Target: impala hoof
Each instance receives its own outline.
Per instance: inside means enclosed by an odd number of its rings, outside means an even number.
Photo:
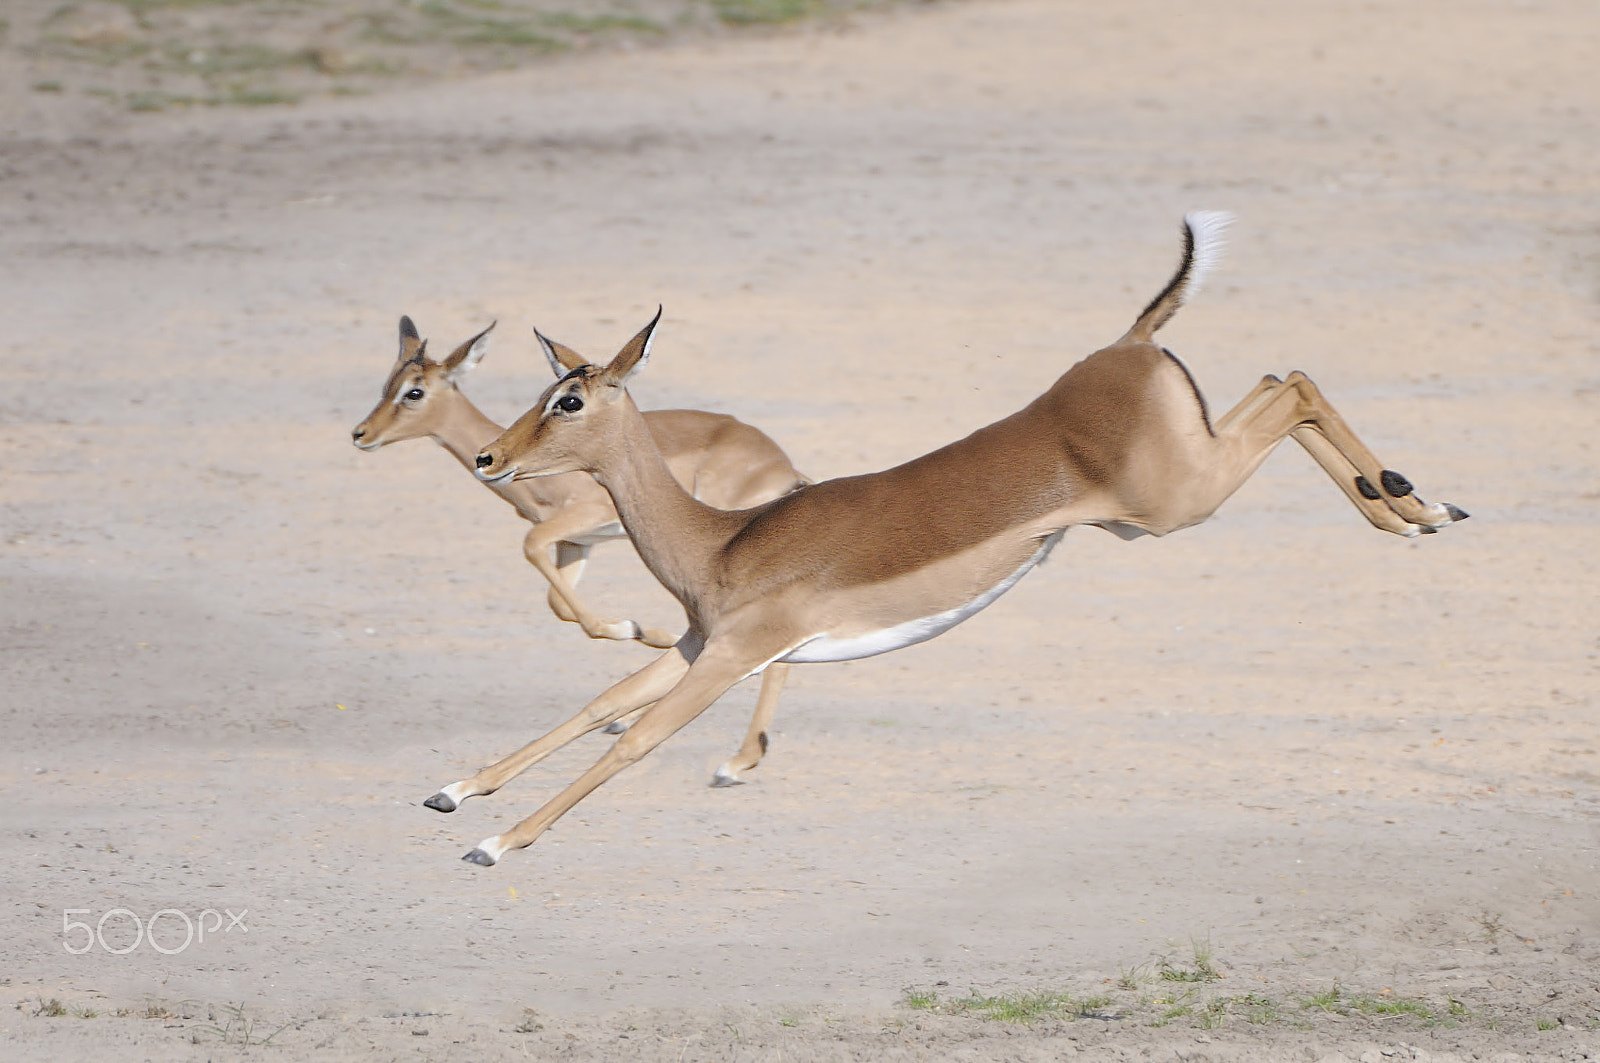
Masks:
[[[457,802],[442,791],[422,802],[424,806],[442,813],[451,813],[459,807]]]
[[[623,719],[619,719],[611,722],[602,729],[602,733],[609,734],[620,734],[626,732],[631,725],[630,721]]]
[[[463,861],[480,866],[488,867],[496,865],[496,860],[481,848],[474,848],[462,857]]]
[[[1458,507],[1449,503],[1443,503],[1444,507],[1448,514],[1452,522],[1458,522],[1469,518],[1470,514],[1462,510]]]
[[[726,765],[717,769],[710,784],[711,788],[721,788],[741,785],[745,782],[728,770]]]

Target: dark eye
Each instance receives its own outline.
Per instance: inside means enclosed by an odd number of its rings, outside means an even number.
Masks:
[[[578,396],[568,394],[557,400],[556,406],[567,412],[576,412],[583,408],[583,402]]]
[[[407,391],[403,396],[406,400],[415,401],[422,399],[424,395],[424,391],[419,388],[414,388]]]

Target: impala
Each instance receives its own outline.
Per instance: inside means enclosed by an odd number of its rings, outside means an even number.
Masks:
[[[524,555],[549,582],[548,605],[559,619],[578,623],[591,638],[637,640],[659,649],[671,646],[678,638],[669,632],[644,628],[632,620],[610,622],[599,619],[576,594],[574,589],[595,543],[627,537],[608,495],[588,474],[578,473],[533,481],[490,485],[493,491],[533,525],[524,538]],[[493,324],[459,346],[441,362],[432,361],[410,317],[400,318],[398,355],[375,408],[351,433],[356,447],[370,451],[402,440],[430,437],[470,470],[480,449],[503,432],[467,398],[457,385],[484,358]],[[667,410],[643,414],[650,435],[677,480],[707,505],[738,510],[772,500],[806,482],[781,449],[762,432],[729,416],[690,410]],[[713,785],[739,783],[739,773],[757,765],[767,746],[767,732],[785,679],[785,669],[774,669],[764,675],[755,715],[741,750],[716,770]],[[542,348],[557,378],[587,363],[576,351],[540,337]],[[429,806],[448,813],[460,799],[440,800]],[[607,722],[621,730],[621,719]]]
[[[736,682],[775,665],[860,659],[933,638],[989,605],[1045,557],[1070,526],[1097,525],[1124,537],[1165,534],[1205,521],[1288,435],[1302,444],[1374,527],[1407,536],[1432,532],[1467,516],[1454,506],[1423,503],[1403,476],[1383,468],[1303,373],[1265,377],[1241,403],[1213,422],[1187,368],[1153,340],[1219,255],[1227,214],[1198,211],[1184,218],[1184,252],[1177,273],[1120,339],[1070,368],[1049,390],[1021,411],[930,454],[883,472],[816,483],[757,507],[729,513],[699,503],[679,486],[624,386],[648,358],[660,312],[608,365],[576,367],[546,391],[539,403],[475,457],[478,476],[494,486],[559,473],[589,472],[607,489],[645,564],[684,605],[690,629],[665,655],[603,693],[578,719],[607,719],[651,705],[599,761],[533,815],[468,852],[464,859],[488,867],[509,850],[528,846],[581,799],[692,720]]]

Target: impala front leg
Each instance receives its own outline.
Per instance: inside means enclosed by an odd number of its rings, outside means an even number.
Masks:
[[[523,748],[465,780],[450,784],[424,802],[425,806],[444,813],[454,812],[466,798],[491,794],[517,775],[577,738],[661,697],[683,677],[689,666],[681,651],[674,647],[643,668],[608,689],[572,718]]]
[[[529,846],[558,819],[607,780],[648,753],[714,703],[725,691],[761,666],[762,657],[752,661],[749,656],[707,646],[679,682],[630,729],[595,765],[531,816],[504,833],[486,839],[462,858],[480,866],[493,866],[506,851]]]
[[[577,622],[591,639],[638,640],[657,648],[665,648],[675,644],[677,636],[659,629],[646,629],[633,620],[611,622],[602,620],[591,611],[577,595],[573,583],[581,572],[587,549],[571,542],[571,538],[580,536],[607,522],[585,508],[571,507],[556,516],[533,527],[524,539],[524,555],[550,583],[549,603],[553,613],[560,619]],[[554,546],[560,552],[565,565],[552,561],[551,550]],[[565,569],[573,566],[573,581],[568,581]],[[573,560],[573,550],[577,550],[576,565]]]

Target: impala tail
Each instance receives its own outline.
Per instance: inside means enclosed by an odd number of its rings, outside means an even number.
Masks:
[[[1194,211],[1184,217],[1184,250],[1179,268],[1162,292],[1148,305],[1127,334],[1130,339],[1151,341],[1155,332],[1168,322],[1178,309],[1197,293],[1205,276],[1218,262],[1224,248],[1223,232],[1233,220],[1233,214],[1221,211]]]

